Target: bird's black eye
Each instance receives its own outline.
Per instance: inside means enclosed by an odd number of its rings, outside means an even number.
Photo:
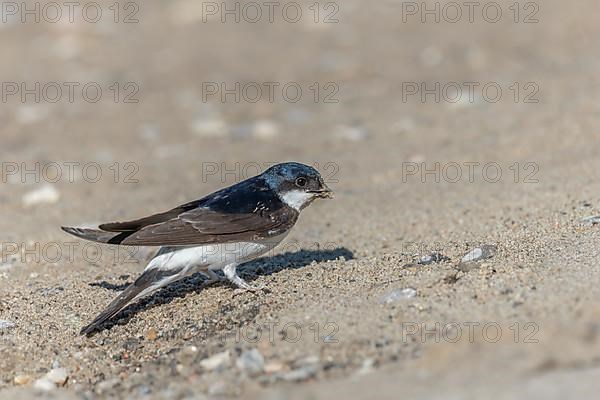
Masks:
[[[307,179],[303,177],[300,177],[296,179],[296,182],[295,182],[298,187],[305,187],[307,183]]]

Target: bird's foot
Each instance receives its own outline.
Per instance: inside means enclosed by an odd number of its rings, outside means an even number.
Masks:
[[[268,293],[271,291],[264,285],[255,286],[249,284],[245,281],[239,277],[239,281],[231,282],[234,283],[237,287],[234,291],[234,296],[237,295],[247,292],[258,293],[256,292],[263,291]]]
[[[234,295],[246,292],[251,292],[255,293],[259,291],[264,291],[271,292],[264,286],[254,286],[249,284],[243,279],[237,275],[236,270],[234,265],[223,268],[223,270],[226,277],[230,282],[234,284],[238,288],[234,291]]]
[[[212,270],[208,270],[204,272],[201,273],[207,277],[207,279],[206,280],[202,282],[202,287],[207,287],[212,285],[216,283],[220,283],[228,281],[228,279],[217,274],[213,271]]]

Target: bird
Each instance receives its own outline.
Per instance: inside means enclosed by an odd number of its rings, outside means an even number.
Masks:
[[[318,198],[334,198],[333,192],[325,183],[319,172],[313,167],[296,162],[286,162],[271,166],[263,173],[167,211],[130,221],[105,223],[93,228],[61,226],[63,231],[83,239],[101,243],[125,246],[161,246],[139,277],[116,297],[92,322],[81,329],[80,334],[88,336],[101,329],[104,324],[129,304],[149,295],[174,282],[199,272],[207,277],[206,285],[222,280],[216,271],[221,270],[227,280],[243,290],[256,291],[265,287],[250,285],[236,273],[236,266],[256,258],[271,250],[285,238],[296,223],[301,211]]]

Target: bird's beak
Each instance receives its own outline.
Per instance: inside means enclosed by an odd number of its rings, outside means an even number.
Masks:
[[[316,196],[320,198],[324,198],[333,199],[334,197],[334,192],[324,183],[322,183],[322,187],[321,189],[316,191],[312,191],[312,193],[316,194]]]

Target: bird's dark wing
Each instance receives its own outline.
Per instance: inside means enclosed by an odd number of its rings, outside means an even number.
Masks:
[[[218,212],[207,208],[199,208],[185,212],[176,217],[165,222],[146,226],[136,231],[123,233],[123,238],[119,243],[125,245],[162,246],[197,245],[204,244],[260,240],[279,235],[290,229],[298,219],[298,212],[286,206],[271,211],[242,214],[234,214]]]
[[[281,201],[275,193],[259,179],[254,178],[214,193],[202,199],[187,203],[168,211],[132,221],[101,224],[98,229],[72,228],[62,228],[67,232],[85,239],[112,244],[147,246],[180,246],[260,240],[279,235],[290,229],[298,219],[298,212]]]

